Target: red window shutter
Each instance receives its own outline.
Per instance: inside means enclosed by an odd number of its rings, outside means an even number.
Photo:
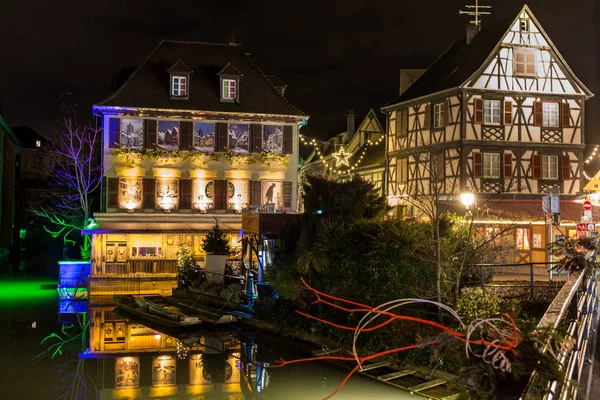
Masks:
[[[570,106],[568,102],[564,102],[566,103],[561,103],[561,123],[562,127],[570,127],[571,125],[570,112]]]
[[[539,155],[535,155],[533,156],[532,157],[532,165],[533,179],[537,179],[537,180],[541,179],[542,175],[541,166],[541,156]]]
[[[283,153],[286,154],[292,154],[293,152],[293,127],[290,125],[284,125],[283,130]]]
[[[111,148],[115,148],[119,147],[120,143],[120,119],[118,118],[110,118],[109,123],[109,140],[108,147]]]
[[[512,153],[505,153],[504,156],[504,167],[503,165],[504,171],[504,178],[509,180],[512,176]]]
[[[226,180],[214,180],[214,199],[213,197],[214,204],[214,210],[221,210],[226,209],[227,182]]]
[[[482,175],[482,153],[478,152],[474,152],[472,155],[473,163],[473,176],[476,177],[481,177]]]
[[[513,105],[512,101],[508,100],[504,102],[504,124],[508,125],[512,124],[512,113]]]
[[[180,209],[192,209],[192,183],[191,179],[181,179],[179,182],[180,187],[179,194],[180,205]]]
[[[534,104],[533,110],[534,116],[534,125],[537,126],[542,126],[543,124],[543,109],[542,102],[537,100]]]
[[[144,206],[143,204],[144,209],[156,209],[155,194],[155,179],[150,179],[144,179],[143,185],[144,191]]]
[[[215,152],[225,152],[228,145],[228,123],[215,123]]]
[[[107,208],[119,208],[118,200],[119,182],[119,178],[114,178],[108,177],[110,178],[106,178],[107,202]]]
[[[425,108],[425,116],[423,129],[427,130],[431,129],[432,111],[431,107],[428,103]]]
[[[157,120],[151,120],[147,119],[149,120],[144,120],[144,147],[147,149],[156,149],[157,135]]]
[[[251,136],[251,143],[250,141],[251,146],[250,151],[253,152],[260,152],[262,151],[263,133],[262,125],[260,124],[252,124],[251,126],[250,124]]]
[[[182,150],[192,150],[193,132],[193,123],[190,121],[181,121],[179,125],[179,135],[180,133],[179,142],[179,148]]]
[[[449,101],[447,100],[445,100],[442,107],[443,111],[443,124],[444,126],[448,126],[449,120],[450,122],[449,107]]]
[[[561,159],[562,180],[567,180],[571,179],[570,163],[570,159],[568,155],[563,155]]]
[[[285,181],[283,184],[283,204],[284,208],[289,209],[292,207],[292,198],[293,182],[289,181]]]
[[[477,99],[474,99],[474,123],[478,124],[482,124],[483,122],[483,99],[479,98],[475,98]]]
[[[261,196],[262,192],[261,185],[261,181],[250,181],[250,204],[253,206],[261,206]]]

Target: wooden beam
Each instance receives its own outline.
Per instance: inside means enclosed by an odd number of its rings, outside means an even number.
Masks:
[[[407,369],[408,370],[395,371],[395,372],[383,375],[377,377],[377,379],[383,381],[387,381],[399,378],[405,376],[415,374],[416,372],[415,370],[411,370]]]
[[[412,392],[417,392],[435,387],[447,383],[447,380],[443,379],[437,379],[417,385],[409,387],[410,388],[406,389]]]
[[[387,366],[391,365],[391,361],[381,361],[383,362],[374,363],[370,364],[362,365],[360,370],[358,371],[362,372],[371,370]]]

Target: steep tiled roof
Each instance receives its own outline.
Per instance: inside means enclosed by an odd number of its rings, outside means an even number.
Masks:
[[[216,44],[193,42],[165,41],[160,43],[143,63],[121,87],[117,92],[98,105],[105,106],[138,107],[183,110],[195,110],[240,113],[247,113],[306,116],[306,114],[287,101],[277,90],[248,54],[238,45]],[[189,100],[171,99],[170,92],[169,69],[180,61],[193,72],[190,81]],[[239,90],[239,102],[220,102],[220,87],[219,72],[229,64],[234,66],[241,76]]]
[[[350,164],[353,165],[357,164],[355,170],[360,170],[366,168],[385,165],[385,142],[382,141],[378,144],[373,145],[371,144],[365,144],[358,149],[349,160]],[[364,149],[364,154],[363,159],[358,162],[360,157],[363,153]]]
[[[451,45],[446,52],[435,61],[420,78],[415,81],[407,90],[398,97],[388,103],[383,107],[400,103],[445,90],[459,87],[473,74],[479,69],[502,38],[514,18],[499,21],[484,28],[467,44],[464,37]]]

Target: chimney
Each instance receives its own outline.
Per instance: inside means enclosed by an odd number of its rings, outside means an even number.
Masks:
[[[469,44],[477,34],[480,30],[480,26],[470,23],[468,25],[467,23],[466,36],[466,44]]]
[[[354,110],[350,110],[348,111],[347,120],[347,137],[350,138],[354,135],[355,131],[355,115]]]

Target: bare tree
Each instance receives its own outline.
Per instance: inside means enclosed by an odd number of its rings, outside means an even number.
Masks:
[[[92,208],[93,202],[92,193],[99,187],[101,180],[102,167],[99,156],[101,143],[101,128],[97,128],[90,125],[80,124],[77,117],[77,106],[68,96],[61,106],[64,114],[61,127],[56,130],[49,143],[53,161],[52,173],[50,177],[51,188],[47,201],[35,207],[33,211],[36,215],[45,219],[49,222],[49,226],[44,226],[45,230],[55,238],[62,237],[65,244],[76,244],[80,240],[82,244],[80,250],[83,259],[89,259],[91,250],[91,238],[87,235],[81,235],[81,231],[87,226],[92,215]]]

